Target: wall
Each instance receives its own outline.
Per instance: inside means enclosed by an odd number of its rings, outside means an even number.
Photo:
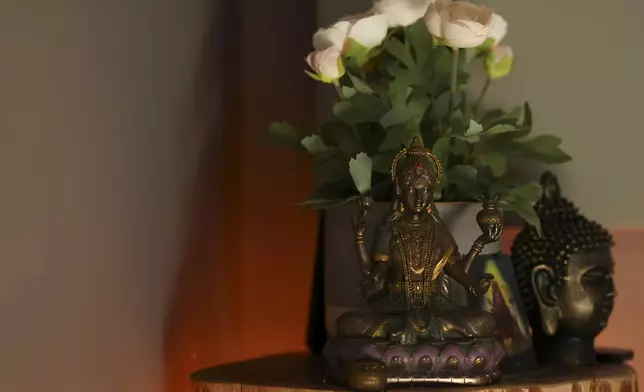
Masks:
[[[261,142],[271,121],[284,120],[305,128],[313,123],[314,82],[304,75],[304,56],[310,48],[310,38],[314,30],[314,2],[298,0],[267,1],[238,0],[218,2],[219,12],[212,21],[211,44],[212,61],[221,67],[220,101],[216,107],[222,114],[213,127],[223,130],[220,138],[204,154],[200,184],[195,199],[190,243],[175,287],[166,338],[166,364],[169,392],[192,391],[188,377],[190,373],[205,367],[276,353],[304,350],[315,252],[316,214],[298,208],[293,204],[306,198],[312,186],[307,162],[296,169],[293,151],[281,149]]]
[[[490,5],[507,18],[510,24],[507,42],[514,47],[517,58],[514,74],[499,82],[491,91],[490,104],[530,101],[534,109],[535,131],[560,135],[564,141],[564,147],[574,159],[571,163],[557,167],[562,183],[570,197],[597,220],[614,227],[644,226],[644,209],[639,208],[644,192],[644,185],[640,180],[640,168],[644,166],[644,156],[641,152],[644,136],[640,131],[639,114],[643,103],[642,94],[644,87],[644,48],[640,38],[644,33],[644,26],[639,22],[644,14],[644,2],[632,0],[617,0],[604,7],[588,1],[572,0],[546,3],[532,0],[491,0],[478,2]]]
[[[83,1],[11,0],[0,3],[0,186],[0,320],[0,390],[8,392],[45,390],[66,392],[87,391],[162,391],[162,337],[169,296],[178,261],[182,207],[194,173],[194,158],[203,124],[195,99],[195,85],[209,12],[207,0],[190,1],[174,0],[153,1],[139,0]]]

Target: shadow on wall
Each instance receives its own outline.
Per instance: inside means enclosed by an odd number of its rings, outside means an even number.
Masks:
[[[201,368],[267,354],[305,349],[305,338],[315,246],[315,213],[299,211],[293,204],[304,197],[311,187],[307,168],[294,169],[294,156],[257,143],[271,121],[283,119],[301,124],[313,124],[313,83],[303,75],[303,54],[310,48],[310,36],[314,28],[314,4],[297,0],[263,3],[241,1],[216,3],[212,13],[211,29],[199,81],[198,105],[202,110],[212,113],[209,142],[201,157],[201,171],[194,192],[190,238],[178,276],[167,321],[165,348],[167,391],[177,392],[190,391],[189,374]],[[264,42],[289,42],[288,46],[257,45],[257,36]]]
[[[231,294],[235,275],[236,243],[231,227],[224,229],[228,214],[239,206],[233,199],[218,191],[225,186],[234,187],[236,179],[232,170],[225,170],[226,158],[234,155],[234,148],[226,150],[223,146],[238,146],[234,135],[223,130],[240,128],[239,99],[232,95],[239,91],[240,73],[233,61],[221,61],[225,58],[238,58],[240,50],[233,40],[223,39],[235,34],[239,8],[237,2],[216,2],[213,6],[209,32],[200,69],[195,79],[197,84],[195,102],[199,111],[210,112],[210,124],[205,147],[200,156],[198,179],[194,189],[188,239],[184,253],[184,259],[178,272],[166,325],[165,349],[167,384],[167,389],[171,391],[186,390],[189,373],[206,359],[222,361],[232,353],[231,346],[225,342],[236,340],[232,328],[237,317],[235,299]],[[218,208],[224,205],[228,208]]]

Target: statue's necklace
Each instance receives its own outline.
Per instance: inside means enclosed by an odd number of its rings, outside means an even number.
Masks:
[[[435,239],[435,226],[426,220],[415,222],[410,222],[404,227],[400,221],[395,221],[394,226],[395,236],[398,247],[403,263],[403,267],[405,278],[405,292],[407,301],[413,306],[418,307],[426,306],[427,300],[427,295],[431,290],[431,265],[436,250]],[[420,275],[422,276],[421,282],[414,278]]]

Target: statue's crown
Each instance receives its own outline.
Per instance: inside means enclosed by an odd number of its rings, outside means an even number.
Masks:
[[[392,179],[395,183],[396,176],[403,173],[398,173],[398,167],[401,159],[406,159],[412,157],[426,157],[432,160],[436,168],[436,183],[440,182],[443,174],[442,170],[442,166],[437,156],[429,149],[422,147],[417,137],[415,137],[409,147],[404,148],[397,154],[392,163],[391,171]],[[433,168],[423,165],[420,160],[415,160],[413,166],[404,167],[402,171],[408,172],[412,172],[417,175],[421,175],[431,177],[433,174]]]

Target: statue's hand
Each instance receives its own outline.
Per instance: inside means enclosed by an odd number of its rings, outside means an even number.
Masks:
[[[490,274],[483,274],[483,275],[477,283],[471,287],[470,286],[470,291],[476,296],[481,296],[485,294],[489,289],[490,285],[494,278],[494,276]]]
[[[364,237],[366,229],[366,217],[371,209],[374,200],[370,197],[364,197],[360,199],[359,206],[354,212],[353,217],[353,223],[355,234],[360,237]]]
[[[490,224],[485,227],[485,231],[483,233],[479,238],[480,242],[485,245],[496,242],[501,238],[503,231],[503,222],[496,222]]]
[[[361,285],[360,288],[364,297],[368,298],[380,292],[384,289],[384,279],[376,274],[370,274],[366,276]]]

